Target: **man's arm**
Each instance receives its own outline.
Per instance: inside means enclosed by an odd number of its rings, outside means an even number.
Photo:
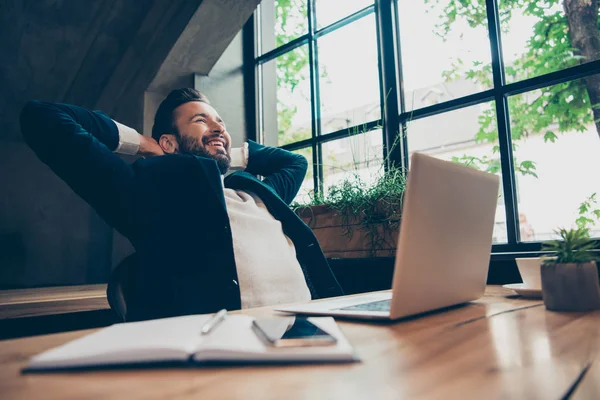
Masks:
[[[299,190],[306,174],[308,166],[307,160],[302,156],[282,149],[264,146],[249,140],[248,143],[248,164],[245,171],[265,177],[264,182],[274,188],[277,194],[288,204],[292,202]]]
[[[130,155],[139,151],[140,140],[135,138],[135,131],[122,134],[129,137],[129,141],[120,140],[119,132],[125,132],[128,128],[118,125],[103,113],[65,104],[34,101],[30,101],[22,110],[20,120],[23,137],[42,162],[46,164],[81,197],[92,206],[107,223],[117,229],[127,237],[131,236],[131,209],[133,205],[132,190],[133,168],[112,151],[118,149]]]

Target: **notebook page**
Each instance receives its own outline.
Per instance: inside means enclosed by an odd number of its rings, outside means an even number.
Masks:
[[[139,322],[117,324],[106,328],[35,356],[30,361],[27,369],[61,368],[149,362],[172,361],[184,361],[188,359],[197,345],[201,327],[212,315],[194,315]]]

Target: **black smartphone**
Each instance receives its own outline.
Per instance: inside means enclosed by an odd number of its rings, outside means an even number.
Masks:
[[[260,338],[270,346],[279,347],[289,347],[320,346],[333,345],[337,342],[336,338],[315,325],[305,318],[297,317],[273,317],[271,318],[258,318],[253,321],[253,329]]]

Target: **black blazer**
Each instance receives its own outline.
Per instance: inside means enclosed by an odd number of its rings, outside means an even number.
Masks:
[[[129,239],[137,252],[137,261],[127,274],[132,277],[127,302],[127,320],[138,320],[188,314],[214,312],[222,308],[239,310],[241,302],[228,215],[226,209],[220,172],[214,159],[190,155],[168,155],[138,160],[131,165],[112,152],[118,145],[118,129],[115,123],[103,113],[65,104],[30,101],[21,112],[21,129],[26,142],[44,162],[79,195],[94,208],[103,219]],[[343,294],[311,230],[288,206],[298,191],[306,172],[307,163],[304,157],[281,149],[268,147],[249,141],[249,157],[246,171],[233,173],[224,179],[225,187],[251,191],[259,195],[273,216],[281,222],[284,232],[293,242],[313,299]],[[257,179],[254,174],[264,176],[263,180]],[[256,233],[260,235],[260,226],[256,226]]]

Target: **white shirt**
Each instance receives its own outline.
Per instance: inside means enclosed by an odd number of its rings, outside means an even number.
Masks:
[[[241,296],[242,309],[304,301],[309,301],[311,297],[304,275],[296,256],[295,246],[291,240],[284,234],[281,223],[272,216],[263,202],[256,194],[239,190],[224,188],[224,194],[232,235],[234,253]]]

